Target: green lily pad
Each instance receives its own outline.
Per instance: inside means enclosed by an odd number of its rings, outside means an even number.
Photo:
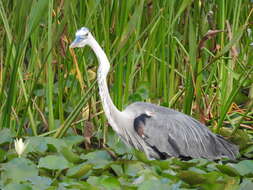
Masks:
[[[149,160],[148,159],[144,152],[138,151],[140,150],[133,149],[132,151],[135,157],[139,160],[145,163],[147,163],[151,161]]]
[[[73,167],[68,170],[66,175],[70,177],[77,178],[79,178],[85,175],[86,174],[92,169],[93,165],[84,163],[82,164],[81,164],[77,166]]]
[[[243,181],[240,185],[240,186],[239,190],[252,190],[253,188],[253,184],[252,180],[248,179],[243,179]]]
[[[46,152],[48,148],[47,145],[47,143],[45,141],[45,137],[33,136],[35,137],[31,137],[28,139],[29,143],[26,149],[27,152],[36,152],[42,154]]]
[[[5,190],[32,190],[32,187],[29,186],[25,184],[11,183],[7,185],[2,189]]]
[[[69,163],[68,162],[64,157],[60,156],[52,155],[47,156],[42,158],[40,158],[39,162],[38,167],[43,168],[49,169],[52,170],[60,170],[67,169],[69,167]]]
[[[96,176],[90,176],[87,180],[87,182],[91,185],[98,187],[99,187],[100,190],[101,186],[101,181],[104,179],[108,177],[108,176],[103,175],[98,177]]]
[[[0,148],[0,162],[4,161],[6,158],[6,154],[7,154],[4,150]]]
[[[53,151],[57,150],[55,151],[60,152],[62,147],[67,147],[68,145],[62,140],[64,139],[59,139],[51,137],[44,137],[45,142],[49,145],[50,145],[52,146],[48,146],[51,151]]]
[[[228,164],[232,167],[236,170],[237,170],[240,175],[242,176],[249,175],[253,175],[253,160],[243,160],[236,164]]]
[[[249,146],[245,149],[244,149],[242,154],[248,158],[253,158],[253,145]]]
[[[152,160],[148,162],[150,163],[150,164],[158,166],[163,170],[166,170],[170,168],[171,161],[169,160]]]
[[[223,173],[228,175],[232,177],[239,176],[240,174],[236,169],[228,165],[216,165],[217,168]]]
[[[29,180],[32,185],[33,190],[45,190],[51,185],[52,181],[51,179],[47,177],[35,176],[34,177],[28,178],[28,182]]]
[[[113,171],[118,175],[116,176],[122,176],[124,174],[123,171],[122,166],[120,165],[115,164],[111,164],[110,166]]]
[[[60,152],[61,152],[64,157],[70,162],[74,163],[78,163],[80,160],[80,159],[79,155],[78,155],[73,152],[72,152],[70,148],[63,146],[65,147],[62,147]]]
[[[131,176],[133,177],[137,175],[137,173],[145,168],[145,164],[141,162],[137,161],[133,161],[131,162],[129,161],[125,163],[124,166],[124,170],[126,175]]]
[[[178,177],[187,183],[191,185],[194,185],[204,183],[206,180],[206,178],[201,174],[191,171],[180,171],[178,175]]]
[[[12,137],[11,130],[7,128],[3,128],[5,129],[0,130],[0,138],[1,136],[0,141],[0,145],[7,143],[10,143],[12,141]]]
[[[123,143],[115,133],[108,133],[108,138],[107,136],[108,142],[107,140],[107,145],[119,155],[121,155],[125,154],[129,152],[129,147],[126,146],[125,143]]]
[[[99,176],[101,177],[94,176],[90,176],[87,181],[88,183],[97,187],[99,187],[99,189],[108,190],[120,190],[122,189],[121,186],[120,182],[116,178],[109,176]]]
[[[82,181],[77,181],[74,179],[65,179],[64,181],[58,184],[58,188],[54,189],[53,190],[99,190],[102,188],[98,188],[89,184],[89,183]],[[50,190],[52,190],[51,188],[47,189]]]
[[[113,177],[107,177],[101,180],[101,184],[105,189],[112,190],[110,189],[117,190],[121,190],[121,185],[117,178]]]
[[[92,164],[95,166],[92,168],[97,169],[104,168],[106,166],[112,161],[112,159],[108,152],[103,150],[99,151],[97,151],[91,152],[87,154],[83,154],[79,157],[82,158],[80,159],[87,160],[86,163]]]
[[[145,181],[141,184],[139,185],[138,190],[164,190],[171,189],[171,185],[167,183],[166,185],[166,183],[162,183],[160,180],[156,180],[152,179],[154,180],[149,180]]]
[[[70,147],[72,147],[81,143],[84,141],[84,137],[82,136],[76,135],[78,136],[68,136],[63,138],[63,141]]]
[[[17,182],[26,181],[27,179],[38,175],[38,170],[37,168],[31,161],[24,158],[14,158],[14,159],[3,165],[4,174],[3,172],[3,174],[5,178],[10,179],[13,181]]]

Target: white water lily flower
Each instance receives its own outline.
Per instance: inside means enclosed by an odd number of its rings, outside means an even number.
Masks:
[[[22,154],[26,148],[28,144],[28,142],[26,143],[23,142],[22,138],[14,140],[15,148],[16,151],[19,157],[21,157]]]

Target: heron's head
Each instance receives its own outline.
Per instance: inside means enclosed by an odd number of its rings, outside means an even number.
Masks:
[[[91,36],[91,34],[88,28],[84,27],[80,28],[82,29],[77,30],[76,34],[75,35],[76,39],[75,37],[75,40],[71,43],[70,48],[83,47],[88,44]]]

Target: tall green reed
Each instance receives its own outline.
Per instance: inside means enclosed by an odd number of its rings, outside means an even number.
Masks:
[[[250,1],[230,1],[226,0],[200,1],[185,0],[177,1],[146,1],[142,0],[118,1],[65,1],[60,4],[54,0],[42,1],[32,2],[30,7],[25,5],[21,2],[22,9],[18,9],[18,3],[9,4],[1,1],[1,16],[4,29],[1,36],[3,61],[1,75],[4,79],[1,83],[1,112],[0,121],[1,127],[10,127],[26,134],[48,134],[55,133],[56,137],[61,137],[73,127],[75,131],[84,131],[85,122],[76,122],[76,125],[72,125],[74,121],[83,120],[84,111],[83,107],[88,107],[88,118],[98,127],[105,125],[106,120],[101,113],[102,109],[97,91],[91,89],[95,87],[94,79],[89,78],[89,73],[95,71],[97,67],[97,59],[88,47],[83,50],[76,50],[72,55],[68,49],[69,42],[74,38],[75,31],[82,26],[88,26],[109,57],[112,67],[108,77],[108,83],[111,95],[116,106],[121,109],[133,101],[148,101],[173,108],[195,116],[203,121],[213,120],[218,122],[218,130],[222,127],[229,113],[232,103],[245,105],[241,102],[237,102],[236,98],[246,89],[247,93],[245,101],[249,102],[253,95],[247,92],[252,88],[250,81],[253,72],[249,69],[252,65],[251,49],[248,45],[251,37],[244,32],[251,27],[250,6]],[[208,30],[222,30],[214,36],[208,36]],[[236,49],[238,54],[234,56],[232,49]],[[75,55],[78,66],[72,61]],[[18,32],[17,28],[22,28],[22,32]],[[200,43],[207,36],[203,45]],[[227,32],[230,25],[231,33]],[[13,13],[7,16],[6,12]],[[106,136],[107,128],[103,134]]]

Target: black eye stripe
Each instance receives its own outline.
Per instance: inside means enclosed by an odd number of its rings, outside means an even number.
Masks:
[[[88,32],[87,34],[81,35],[77,35],[76,38],[84,40],[82,39],[85,39],[87,36],[88,38]]]

